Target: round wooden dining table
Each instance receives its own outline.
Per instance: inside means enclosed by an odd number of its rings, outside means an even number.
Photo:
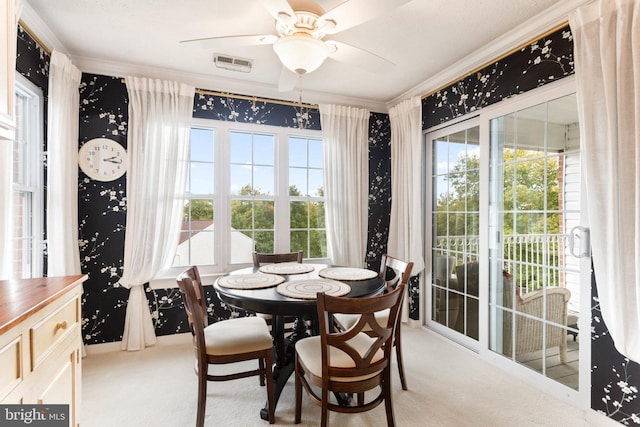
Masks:
[[[293,298],[282,294],[278,291],[277,286],[255,289],[238,289],[221,286],[219,278],[214,284],[214,288],[220,300],[232,307],[255,313],[267,314],[272,316],[272,332],[274,347],[274,365],[273,369],[274,385],[274,401],[276,405],[282,391],[294,369],[294,351],[295,342],[311,334],[318,334],[317,327],[317,304],[315,298]],[[385,290],[385,281],[377,275],[369,279],[348,280],[342,279],[338,281],[348,285],[351,289],[343,296],[350,298],[368,297],[380,294]],[[324,264],[304,264],[314,268],[310,272],[295,274],[278,274],[286,282],[307,281],[321,278],[319,272],[332,266]],[[263,273],[257,267],[249,267],[231,272],[228,276]],[[290,334],[285,337],[285,317],[296,317]],[[268,413],[266,407],[260,410],[261,419],[268,420]],[[307,319],[311,325],[311,330],[307,329]]]

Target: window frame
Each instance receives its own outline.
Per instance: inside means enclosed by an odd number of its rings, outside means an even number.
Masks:
[[[44,202],[44,158],[46,158],[46,151],[44,151],[44,97],[43,90],[17,72],[14,86],[15,90],[14,98],[20,96],[26,98],[25,115],[29,117],[29,122],[23,128],[22,136],[28,145],[23,162],[26,174],[24,183],[17,183],[14,179],[14,173],[12,173],[12,198],[18,193],[31,193],[30,221],[31,233],[30,237],[31,243],[30,253],[31,259],[30,278],[43,276],[44,260],[44,223],[45,219]],[[18,109],[19,102],[16,98],[15,102],[16,114],[16,137],[13,142],[12,151],[15,155],[15,145],[18,138],[21,118]],[[11,276],[16,278],[16,259],[15,252],[12,258]],[[12,231],[17,226],[15,217],[12,213]],[[12,246],[16,244],[16,237],[12,235]],[[26,278],[21,271],[20,278]]]
[[[274,200],[276,207],[274,222],[275,233],[274,240],[275,252],[288,252],[290,248],[290,200],[301,200],[300,196],[289,196],[289,138],[295,137],[307,139],[322,139],[322,131],[273,126],[260,124],[231,122],[193,118],[190,128],[211,129],[215,132],[214,153],[214,193],[212,198],[214,203],[214,223],[225,225],[221,227],[216,227],[214,242],[215,263],[211,265],[198,265],[200,272],[206,285],[213,282],[215,277],[234,270],[251,266],[251,262],[241,263],[231,263],[230,257],[231,241],[231,200],[238,199],[238,195],[232,195],[230,191],[230,136],[232,132],[252,133],[274,135],[274,164],[275,174],[274,178],[275,194],[266,198]],[[170,267],[161,271],[149,284],[155,289],[178,287],[174,278],[186,267]],[[315,258],[308,261],[312,263],[327,263],[329,258]],[[321,198],[315,197],[303,198],[313,201]],[[261,195],[258,200],[264,199]]]

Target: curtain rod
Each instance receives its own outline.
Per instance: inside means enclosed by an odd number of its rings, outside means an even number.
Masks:
[[[476,73],[490,65],[495,63],[507,57],[525,47],[536,41],[548,36],[549,35],[568,25],[569,21],[565,21],[540,35],[512,49],[492,60],[485,63],[462,76],[453,80],[446,84],[421,96],[421,99],[424,99],[451,85]]]
[[[48,48],[42,40],[26,25],[22,19],[19,19],[19,24],[40,47],[49,55],[51,55],[52,51],[50,48]]]
[[[196,88],[195,91],[198,94],[210,95],[237,99],[248,100],[254,102],[263,102],[276,104],[297,107],[303,107],[311,109],[319,109],[318,104],[309,104],[305,103],[272,99],[253,96],[235,94],[201,89]],[[122,83],[126,84],[126,79],[122,78],[121,81]]]

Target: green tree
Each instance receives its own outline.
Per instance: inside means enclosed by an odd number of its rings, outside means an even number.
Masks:
[[[258,189],[248,184],[240,189],[239,196],[248,196],[246,199],[232,200],[231,205],[231,227],[238,231],[253,239],[255,246],[255,250],[261,252],[273,252],[274,248],[274,202],[270,200],[255,200],[254,197],[265,195]]]
[[[185,204],[183,211],[183,220],[185,221],[189,219],[190,216],[192,220],[213,220],[214,216],[214,208],[212,200],[200,199],[194,199]]]
[[[525,150],[515,150],[505,149],[503,155],[503,205],[496,208],[503,216],[503,235],[557,234],[560,230],[559,193],[558,176],[559,172],[558,157],[541,157],[540,152]],[[439,194],[436,204],[435,230],[438,236],[478,236],[480,181],[479,177],[480,161],[478,154],[470,154],[459,159],[445,178],[448,188],[444,193],[440,187],[435,189]],[[521,259],[543,259],[541,249],[534,245],[524,245],[510,253],[504,253],[505,258],[517,261]],[[533,277],[531,272],[527,279],[534,286],[542,285],[542,278]],[[557,265],[557,255],[547,261]],[[533,271],[529,266],[524,266]]]
[[[314,257],[312,258],[326,257],[326,239],[324,209],[324,203],[306,200],[295,200],[290,203],[290,227],[291,231],[290,240],[290,247],[292,251],[303,250],[306,257]],[[289,196],[303,196],[299,189],[293,184],[289,189]],[[323,194],[322,187],[317,193]]]

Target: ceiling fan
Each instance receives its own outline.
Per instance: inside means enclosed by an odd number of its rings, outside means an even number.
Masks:
[[[300,76],[312,72],[322,65],[323,61],[328,57],[337,61],[360,67],[372,72],[383,73],[393,68],[395,64],[377,55],[357,47],[328,38],[332,35],[351,28],[382,15],[392,9],[400,6],[411,0],[347,0],[326,12],[319,4],[312,0],[258,0],[275,19],[274,34],[262,34],[236,35],[185,40],[180,43],[196,44],[203,47],[218,49],[255,45],[271,45],[283,65],[283,70],[280,75],[279,91],[287,91],[293,89]]]

